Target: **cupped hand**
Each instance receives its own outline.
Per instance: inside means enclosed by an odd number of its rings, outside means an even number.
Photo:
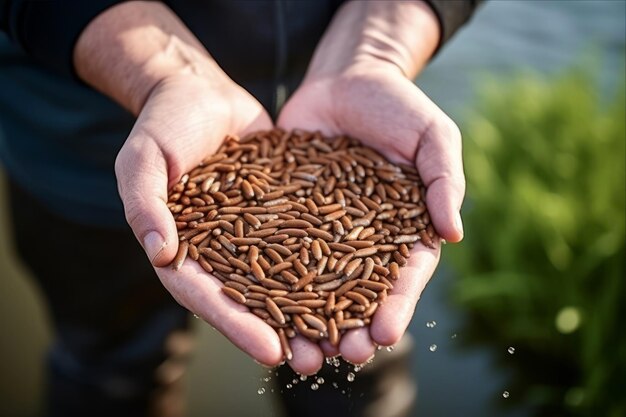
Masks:
[[[285,105],[278,119],[278,126],[287,129],[319,130],[326,136],[349,135],[376,149],[395,163],[415,164],[427,188],[426,201],[433,224],[438,234],[447,241],[458,242],[464,236],[459,212],[464,194],[465,184],[462,166],[460,133],[454,122],[439,108],[411,81],[394,66],[354,66],[340,75],[306,80]],[[387,300],[376,312],[369,327],[350,331],[343,337],[338,350],[324,343],[319,347],[309,346],[310,349],[321,349],[327,356],[339,354],[353,363],[363,363],[374,354],[377,345],[392,345],[399,341],[409,324],[419,297],[433,273],[439,260],[440,249],[430,249],[421,244],[417,244]]]
[[[198,264],[189,260],[177,271],[168,266],[177,252],[178,240],[174,219],[167,206],[168,189],[219,147],[227,134],[239,134],[272,127],[271,120],[261,105],[244,90],[230,81],[220,82],[188,73],[164,79],[153,89],[141,111],[134,127],[118,155],[115,166],[119,192],[123,202],[127,220],[136,236],[142,244],[162,283],[179,303],[215,327],[241,349],[263,364],[276,365],[283,358],[279,340],[274,330],[246,308],[232,301],[220,291],[221,283],[201,269]]]

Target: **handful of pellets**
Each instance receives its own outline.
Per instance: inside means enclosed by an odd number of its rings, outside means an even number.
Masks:
[[[433,249],[437,241],[423,197],[425,189],[414,167],[392,164],[374,150],[349,137],[324,138],[318,133],[299,131],[287,132],[277,129],[249,135],[243,138],[227,137],[218,151],[182,178],[170,192],[168,205],[175,218],[180,244],[172,267],[178,270],[187,256],[198,262],[202,268],[223,282],[223,292],[237,302],[243,304],[277,331],[287,360],[292,358],[288,339],[300,334],[315,342],[325,338],[336,347],[345,331],[368,325],[377,309],[385,300],[417,241]]]

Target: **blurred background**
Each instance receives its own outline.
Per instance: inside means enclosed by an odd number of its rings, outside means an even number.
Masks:
[[[464,133],[465,166],[468,188],[464,212],[466,239],[462,244],[445,246],[442,263],[419,303],[410,331],[414,338],[413,371],[419,389],[415,416],[626,416],[626,333],[622,324],[626,319],[625,182],[625,89],[626,1],[490,1],[482,7],[470,22],[439,54],[416,83],[457,122]],[[10,244],[4,206],[4,180],[0,177],[0,416],[37,416],[41,407],[43,355],[51,337],[46,310],[39,293],[22,267],[16,263]],[[197,343],[190,372],[186,379],[190,416],[280,416],[271,392],[271,382],[263,381],[269,374],[232,346],[214,330],[197,320]]]

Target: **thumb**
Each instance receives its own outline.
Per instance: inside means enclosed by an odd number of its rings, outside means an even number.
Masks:
[[[419,142],[416,158],[417,165],[427,190],[426,200],[432,222],[440,236],[450,242],[460,242],[463,238],[463,228],[460,211],[465,191],[465,180],[463,171],[461,134],[455,123],[445,115],[431,124]]]
[[[118,155],[115,164],[115,169],[119,193],[123,203],[126,219],[145,251],[152,264],[157,267],[167,266],[174,259],[178,246],[178,237],[173,217],[166,204],[167,200],[168,173],[166,160],[160,148],[151,138],[144,135],[131,133]]]

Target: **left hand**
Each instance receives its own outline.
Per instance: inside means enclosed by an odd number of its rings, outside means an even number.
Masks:
[[[426,201],[434,227],[440,236],[450,242],[458,242],[464,236],[459,212],[464,195],[465,185],[461,155],[461,135],[455,123],[440,109],[411,81],[393,65],[368,65],[353,66],[336,76],[313,77],[306,80],[285,105],[278,120],[279,127],[288,130],[296,128],[315,131],[320,130],[325,136],[348,135],[377,150],[395,163],[415,164],[427,189]],[[401,269],[401,275],[385,303],[377,311],[370,326],[350,331],[343,337],[338,350],[325,343],[320,346],[326,356],[339,354],[352,363],[363,363],[373,355],[377,345],[392,345],[398,342],[407,328],[420,295],[434,271],[440,256],[440,249],[432,250],[418,243],[413,250],[407,266]]]

